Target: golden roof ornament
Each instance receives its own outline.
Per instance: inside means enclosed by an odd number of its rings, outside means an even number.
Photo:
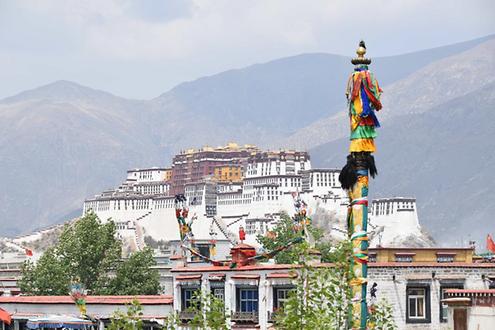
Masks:
[[[362,39],[359,43],[359,45],[356,51],[357,57],[351,60],[351,63],[355,65],[367,65],[371,64],[371,59],[363,57],[366,53],[366,48],[365,43]]]

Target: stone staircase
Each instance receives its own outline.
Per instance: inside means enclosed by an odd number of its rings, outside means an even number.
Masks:
[[[138,251],[142,251],[145,247],[143,232],[141,226],[137,223],[149,216],[152,212],[150,211],[146,213],[145,213],[134,220],[128,222],[132,223],[132,227],[129,227],[129,229],[133,229],[134,231],[134,241],[136,248]]]
[[[238,238],[236,234],[231,232],[228,228],[229,226],[223,221],[222,217],[218,216],[214,216],[216,217],[213,217],[213,221],[216,225],[220,231],[229,241],[232,245],[237,245],[238,243]],[[241,217],[239,220],[242,219]],[[237,219],[236,222],[238,221]]]

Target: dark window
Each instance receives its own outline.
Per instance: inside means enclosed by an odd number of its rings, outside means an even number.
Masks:
[[[225,285],[224,281],[210,281],[211,294],[217,298],[223,301],[224,301],[225,293]]]
[[[212,288],[212,292],[213,296],[221,300],[222,301],[224,301],[225,291],[225,289],[223,288]]]
[[[237,304],[236,308],[238,312],[258,312],[258,287],[238,287],[236,294],[237,300]]]
[[[181,288],[181,299],[182,311],[184,311],[191,307],[195,296],[195,293],[199,291],[199,287],[185,287]]]
[[[455,258],[456,254],[454,253],[437,253],[437,262],[442,263],[444,263],[453,262]]]
[[[445,284],[447,285],[442,285],[440,289],[440,300],[441,300],[447,298],[446,294],[446,290],[451,289],[463,289],[463,285],[461,284]],[[440,322],[447,322],[448,320],[448,316],[447,311],[448,313],[448,305],[443,303],[440,301]]]
[[[430,290],[428,285],[419,285],[417,286],[408,286],[406,294],[406,323],[431,323],[430,298]]]
[[[292,286],[285,286],[283,287],[274,287],[273,292],[273,311],[277,311],[283,308],[284,305],[288,298],[290,293],[295,288]]]
[[[209,258],[210,256],[210,245],[208,244],[195,244],[195,250],[200,254],[205,257]],[[195,260],[195,258],[192,259]]]
[[[446,263],[453,262],[454,260],[454,256],[450,255],[438,255],[437,258],[437,262],[440,263]]]
[[[414,257],[415,253],[395,253],[395,262],[412,262]]]
[[[495,277],[491,277],[493,278],[489,278],[489,289],[495,289]]]

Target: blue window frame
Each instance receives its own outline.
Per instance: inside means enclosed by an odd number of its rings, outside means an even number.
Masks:
[[[258,312],[258,287],[242,287],[237,289],[237,311],[242,312]]]

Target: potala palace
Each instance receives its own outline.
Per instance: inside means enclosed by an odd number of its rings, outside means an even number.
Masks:
[[[175,156],[170,168],[158,167],[128,170],[126,181],[116,188],[87,199],[84,203],[84,213],[93,210],[102,221],[113,220],[117,225],[118,233],[130,250],[141,249],[147,240],[174,242],[179,242],[179,231],[175,215],[174,194],[183,193],[187,199],[190,214],[196,218],[192,227],[197,248],[206,252],[210,242],[215,241],[220,258],[227,253],[230,243],[236,243],[239,226],[245,227],[247,243],[258,247],[256,236],[265,234],[279,220],[282,213],[294,214],[294,195],[298,195],[308,206],[309,213],[315,223],[326,230],[332,238],[338,239],[345,236],[345,217],[349,200],[338,182],[339,170],[333,169],[312,168],[309,153],[302,151],[262,151],[251,145],[242,146],[232,143],[223,147],[185,150]],[[422,232],[418,220],[415,198],[395,197],[375,200],[370,208],[371,246],[427,246],[432,243]]]

